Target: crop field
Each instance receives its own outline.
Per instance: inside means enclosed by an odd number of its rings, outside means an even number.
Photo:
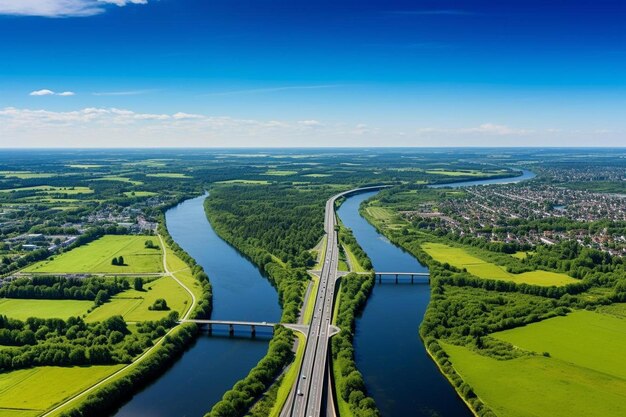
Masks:
[[[298,173],[298,171],[288,170],[268,170],[262,175],[275,176],[287,176],[294,175]]]
[[[90,169],[99,168],[103,167],[103,165],[95,164],[69,164],[71,165],[66,165],[71,168],[84,169]]]
[[[266,185],[270,184],[270,182],[266,180],[256,180],[236,179],[232,179],[234,180],[219,181],[215,183],[218,184],[240,184],[259,185]]]
[[[605,314],[583,310],[574,312],[566,316],[552,318],[525,326],[496,333],[491,335],[523,349],[538,352],[548,352],[551,357],[585,368],[611,375],[626,380],[626,363],[623,356],[626,351],[626,320]]]
[[[466,348],[442,343],[443,348],[448,354],[455,369],[485,403],[500,417],[549,416],[553,417],[590,416],[616,417],[626,415],[626,381],[597,371],[582,367],[554,358],[539,356],[525,356],[510,360],[499,360],[478,354]]]
[[[302,175],[305,177],[316,178],[320,178],[329,177],[333,175],[331,174],[313,173],[312,174],[308,174]]]
[[[41,261],[25,269],[26,272],[56,273],[156,273],[163,271],[161,249],[148,249],[144,247],[145,240],[159,241],[155,237],[131,235],[107,235],[90,243],[59,255],[50,260]],[[111,265],[112,257],[124,256],[125,266]]]
[[[143,183],[144,182],[133,180],[129,178],[120,176],[106,176],[99,178],[95,179],[95,181],[113,181],[120,182],[129,183],[133,185],[142,185]]]
[[[113,366],[65,367],[40,367],[14,371],[0,374],[0,417],[19,417],[40,415],[42,411],[85,389],[121,368],[123,364]]]
[[[5,315],[15,319],[24,320],[30,317],[47,318],[55,318],[66,319],[70,317],[83,316],[93,304],[93,301],[83,300],[51,300],[29,299],[0,299],[0,315]]]
[[[114,315],[122,315],[126,321],[131,322],[153,320],[157,320],[166,316],[172,311],[178,311],[181,315],[191,303],[191,299],[187,292],[171,277],[163,277],[149,283],[144,284],[144,291],[137,291],[133,289],[125,291],[115,296],[108,302],[99,307],[93,311],[87,316],[86,321],[89,322],[102,321]],[[159,298],[165,299],[170,310],[168,311],[152,311],[148,309]]]
[[[126,197],[149,197],[157,195],[157,193],[156,192],[146,191],[131,191],[127,192],[123,192]]]
[[[421,246],[432,258],[441,263],[447,263],[458,268],[466,268],[469,273],[481,278],[503,280],[542,286],[560,286],[579,281],[564,274],[547,271],[538,270],[519,274],[513,274],[506,271],[503,267],[479,258],[469,253],[463,248],[454,247],[439,243],[426,243]]]
[[[56,187],[43,185],[41,186],[26,187],[18,188],[4,189],[0,190],[0,192],[4,193],[8,192],[27,191],[34,191],[40,194],[66,194],[70,195],[83,194],[91,194],[94,192],[88,187],[80,186]]]
[[[389,210],[385,208],[379,207],[367,207],[366,209],[367,213],[371,215],[376,220],[386,222],[393,220],[394,216],[392,212]]]
[[[145,175],[149,177],[166,178],[170,178],[179,179],[190,178],[190,177],[182,173],[154,173],[150,174]]]
[[[28,171],[0,171],[0,176],[6,178],[29,179],[50,178],[58,176],[58,174],[50,173],[36,173]]]

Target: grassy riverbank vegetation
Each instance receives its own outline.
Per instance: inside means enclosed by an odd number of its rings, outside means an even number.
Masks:
[[[462,398],[480,416],[521,416],[530,414],[564,416],[583,410],[583,414],[622,415],[623,394],[618,390],[626,381],[619,364],[611,365],[613,359],[619,361],[626,321],[620,317],[610,317],[590,310],[604,311],[614,302],[626,300],[626,285],[623,281],[624,265],[622,259],[569,241],[530,248],[512,244],[458,236],[447,231],[443,223],[399,214],[413,205],[436,206],[441,199],[452,198],[443,191],[424,190],[424,195],[400,187],[382,192],[365,204],[386,209],[394,213],[395,226],[364,208],[360,212],[392,241],[405,249],[429,266],[431,277],[431,300],[419,331],[429,352]],[[525,256],[510,256],[524,251]]]

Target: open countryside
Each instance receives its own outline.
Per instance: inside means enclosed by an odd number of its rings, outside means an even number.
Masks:
[[[153,237],[120,235],[122,236],[108,235],[98,239],[72,251],[61,254],[52,260],[39,263],[25,269],[24,272],[41,273],[102,273],[114,275],[118,273],[158,273],[163,272],[161,248],[145,248],[145,240],[156,239]],[[112,258],[123,256],[124,265],[112,265]]]
[[[0,0],[0,417],[626,417],[626,0],[505,0],[319,0],[313,1],[255,0]]]
[[[507,272],[505,268],[488,261],[483,260],[469,253],[466,249],[449,246],[444,244],[434,243],[429,243],[422,246],[425,251],[436,260],[443,263],[446,262],[458,268],[465,269],[472,274],[481,278],[504,280],[543,286],[564,285],[576,282],[576,280],[564,274],[557,273],[539,270],[514,274]]]

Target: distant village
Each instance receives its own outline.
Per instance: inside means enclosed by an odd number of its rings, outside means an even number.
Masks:
[[[158,198],[152,198],[147,201],[139,203],[126,207],[111,205],[80,217],[79,221],[69,222],[58,224],[56,228],[68,232],[60,234],[23,233],[6,237],[2,240],[3,252],[10,252],[14,253],[35,251],[41,249],[46,249],[50,252],[57,252],[75,242],[79,236],[92,227],[103,227],[114,226],[126,228],[129,234],[153,234],[158,226],[154,219],[146,219],[144,208],[158,206],[164,203]],[[25,216],[21,218],[4,219],[2,215],[11,211],[0,210],[0,228],[8,226],[14,229],[28,228],[29,216]],[[22,207],[16,206],[16,210],[28,210],[33,208],[28,206]]]
[[[431,221],[435,219],[446,224],[445,228],[461,235],[467,235],[495,241],[550,245],[563,240],[576,240],[582,245],[620,256],[626,255],[626,195],[598,193],[568,189],[550,185],[530,184],[520,185],[481,186],[466,188],[466,197],[449,199],[433,204],[424,204],[415,211],[406,211],[402,214],[411,220],[422,219]],[[557,222],[562,218],[569,222]]]

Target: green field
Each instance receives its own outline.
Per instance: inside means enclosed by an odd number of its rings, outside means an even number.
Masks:
[[[127,192],[123,192],[126,197],[149,197],[157,195],[157,193],[156,192],[144,191],[131,191]]]
[[[104,177],[98,178],[93,181],[112,181],[128,183],[134,185],[142,185],[143,183],[144,182],[133,180],[129,178],[120,176],[106,176]]]
[[[88,309],[94,305],[93,301],[83,300],[51,300],[29,299],[0,299],[0,315],[5,315],[12,318],[24,320],[30,317],[67,319],[68,317],[82,316],[87,313]]]
[[[156,273],[163,271],[161,249],[146,249],[143,244],[150,238],[155,244],[159,240],[155,237],[131,235],[107,235],[88,244],[59,255],[50,260],[39,262],[25,269],[26,272],[56,273]],[[116,266],[111,264],[112,257],[124,256],[125,266]]]
[[[190,178],[190,177],[182,173],[154,173],[150,174],[145,175],[149,177],[168,178],[175,178],[177,179]]]
[[[550,356],[525,356],[510,360],[500,360],[480,355],[466,348],[442,343],[455,368],[467,383],[472,386],[479,397],[501,417],[544,416],[626,416],[626,363],[622,360],[626,347],[626,320],[590,311],[577,311],[563,317],[557,317],[522,327],[496,333],[491,336],[507,341],[520,348],[540,353],[547,352]]]
[[[479,258],[469,253],[465,249],[450,246],[439,243],[426,243],[421,246],[432,258],[441,263],[447,263],[458,268],[466,268],[468,272],[478,277],[482,278],[503,280],[542,286],[560,286],[576,282],[577,280],[564,274],[547,271],[538,270],[519,274],[513,274],[506,271],[503,267]]]
[[[57,174],[51,173],[36,173],[28,171],[0,171],[0,176],[6,178],[29,179],[49,178],[58,176]]]
[[[557,359],[540,356],[525,356],[510,360],[500,360],[480,355],[467,348],[440,343],[448,354],[455,369],[468,384],[473,387],[476,394],[500,417],[549,416],[554,417],[589,416],[617,417],[626,415],[626,381],[590,369],[579,367]]]
[[[42,194],[66,194],[70,195],[83,194],[91,194],[94,192],[88,187],[79,186],[69,187],[56,187],[44,185],[40,186],[36,186],[18,188],[4,189],[0,190],[0,192],[4,193],[8,192],[27,191],[35,191]]]
[[[493,334],[496,338],[507,341],[515,346],[528,350],[538,352],[549,352],[552,357],[582,367],[594,370],[626,380],[626,363],[623,356],[626,351],[626,320],[608,315],[583,310],[574,312],[566,316],[558,317],[521,327]]]
[[[73,395],[89,387],[121,368],[123,364],[113,366],[65,367],[40,367],[9,372],[0,374],[0,416],[35,416]]]
[[[379,221],[386,222],[393,220],[394,216],[393,212],[388,209],[380,207],[373,207],[371,206],[366,208],[367,213],[372,216],[375,220]]]
[[[172,311],[177,311],[182,315],[187,308],[191,303],[191,297],[175,280],[170,277],[163,277],[144,285],[144,291],[137,291],[133,289],[125,291],[115,296],[108,302],[99,307],[93,311],[87,316],[86,321],[89,322],[102,321],[114,315],[122,315],[126,321],[131,322],[153,320],[157,320],[166,316]],[[159,297],[165,299],[170,309],[170,311],[150,311],[149,308]]]
[[[71,168],[86,169],[100,168],[104,166],[103,165],[95,164],[69,164],[71,165],[66,165]]]
[[[270,182],[266,180],[256,180],[236,179],[232,179],[234,180],[219,181],[215,183],[218,184],[241,184],[260,185],[266,185],[270,184]]]
[[[275,176],[287,176],[294,175],[298,173],[298,171],[288,170],[269,170],[264,173],[264,175]]]

